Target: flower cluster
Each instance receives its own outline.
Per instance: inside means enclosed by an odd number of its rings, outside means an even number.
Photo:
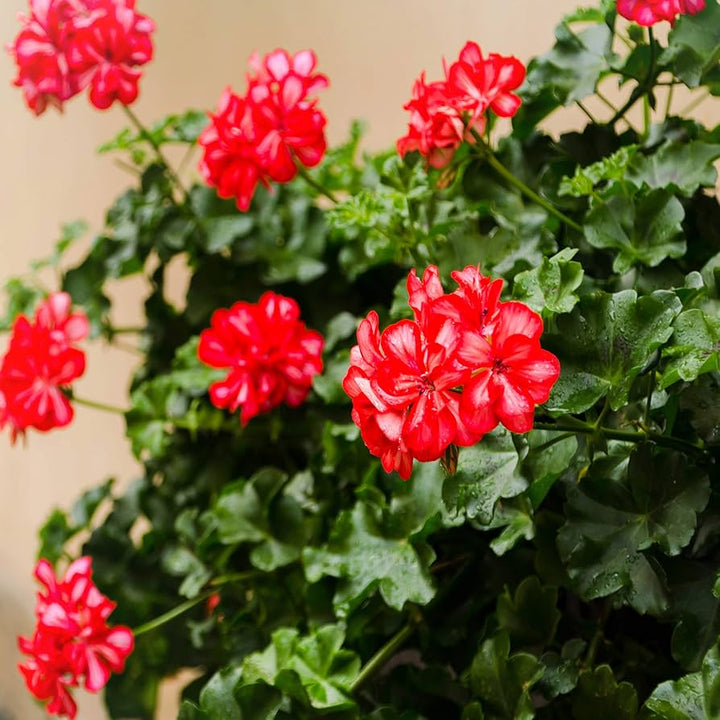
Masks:
[[[209,389],[211,401],[216,407],[229,409],[232,413],[241,408],[240,420],[243,426],[256,415],[268,412],[283,402],[292,407],[298,407],[305,400],[312,384],[312,378],[322,371],[323,338],[317,331],[309,330],[299,318],[299,307],[293,299],[269,291],[262,295],[257,304],[241,301],[228,308],[215,311],[211,319],[211,327],[201,333],[198,354],[201,361],[214,368],[229,368],[229,373],[224,380],[213,383]]]
[[[461,51],[458,60],[445,69],[445,80],[427,83],[423,72],[413,86],[413,98],[403,107],[411,113],[407,135],[397,140],[397,150],[402,157],[409,151],[417,151],[426,158],[429,165],[436,168],[443,168],[449,164],[456,150],[463,141],[474,142],[474,135],[484,133],[487,109],[502,117],[512,117],[520,105],[520,98],[511,92],[519,87],[525,77],[525,68],[516,57],[507,57],[492,53],[486,59],[477,43],[467,42]]]
[[[83,313],[71,313],[71,298],[66,292],[53,293],[39,305],[32,322],[21,314],[14,322],[9,346],[0,366],[0,428],[9,425],[13,440],[28,428],[44,431],[68,425],[73,417],[73,409],[63,389],[83,374],[85,369],[85,353],[73,344],[86,338],[90,329],[87,318]]]
[[[326,117],[316,106],[317,100],[310,96],[329,85],[326,77],[315,72],[316,56],[312,50],[301,51],[291,56],[284,50],[278,49],[262,58],[255,54],[249,59],[252,72],[248,77],[248,87],[245,96],[239,96],[228,87],[221,97],[216,114],[210,114],[211,123],[200,136],[199,142],[204,151],[200,163],[200,171],[209,185],[215,187],[222,198],[235,198],[238,208],[244,212],[248,209],[258,182],[267,186],[270,180],[280,183],[287,183],[297,175],[297,163],[311,168],[320,162],[326,149],[325,129]]]
[[[70,565],[61,581],[57,578],[49,562],[42,558],[35,567],[34,575],[45,588],[37,594],[36,614],[37,622],[32,638],[18,638],[20,650],[30,658],[19,666],[29,690],[38,700],[49,701],[45,709],[50,714],[74,718],[77,711],[70,689],[81,684],[90,692],[97,692],[107,684],[111,672],[122,672],[126,659],[133,649],[134,641],[131,630],[123,626],[108,627],[107,620],[116,605],[100,592],[91,580],[91,557],[81,557]]]
[[[151,19],[135,11],[135,0],[29,0],[30,14],[21,18],[22,28],[9,50],[16,60],[18,72],[14,85],[22,87],[27,105],[39,116],[50,104],[62,110],[63,102],[89,87],[90,102],[99,109],[107,109],[116,99],[127,106],[136,99],[141,72],[138,68],[151,60],[153,54],[152,35],[155,26]]]
[[[472,265],[451,274],[459,287],[452,293],[444,293],[436,266],[429,266],[420,280],[412,270],[406,282],[414,320],[401,320],[380,332],[378,315],[373,311],[360,323],[357,334],[358,344],[351,351],[351,365],[342,385],[353,402],[352,417],[371,453],[380,458],[387,473],[396,470],[404,480],[411,475],[413,460],[429,461],[441,458],[450,445],[470,446],[500,423],[513,432],[524,433],[532,429],[535,405],[546,401],[560,371],[558,359],[539,345],[543,327],[540,316],[522,303],[499,301],[503,281],[482,276]]]
[[[672,25],[678,16],[684,14],[694,15],[700,12],[705,8],[706,0],[617,0],[617,9],[620,15],[643,26],[651,26],[664,20],[669,21]]]

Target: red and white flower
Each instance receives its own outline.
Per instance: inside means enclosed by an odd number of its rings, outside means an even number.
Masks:
[[[70,690],[81,685],[91,692],[97,692],[106,685],[112,672],[122,673],[126,659],[133,650],[134,642],[132,631],[124,626],[108,627],[107,620],[116,605],[100,592],[92,581],[91,558],[81,557],[70,565],[62,579],[58,578],[49,562],[43,558],[37,563],[34,574],[44,589],[38,592],[36,606],[36,630],[31,638],[18,637],[19,648],[30,657],[19,665],[29,691],[39,700],[47,701],[46,710],[49,714],[75,718],[77,707]]]
[[[293,299],[267,291],[257,303],[237,302],[231,308],[216,310],[211,319],[211,327],[201,333],[198,354],[200,360],[211,367],[229,369],[226,379],[211,384],[209,389],[211,402],[216,406],[235,412],[239,407],[241,423],[245,425],[258,414],[268,412],[282,403],[296,408],[304,402],[310,390],[313,377],[322,371],[322,358],[323,338],[318,332],[308,329],[300,319],[299,307]]]

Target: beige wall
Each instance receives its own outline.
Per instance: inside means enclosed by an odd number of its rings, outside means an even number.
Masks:
[[[444,0],[138,0],[139,8],[157,20],[156,59],[147,69],[135,111],[147,121],[190,107],[212,108],[226,84],[242,88],[246,58],[252,50],[314,48],[332,84],[320,101],[329,118],[330,141],[342,140],[350,120],[357,117],[369,121],[368,147],[389,145],[404,129],[405,116],[401,108],[419,71],[426,68],[429,78],[440,76],[442,55],[452,58],[467,39],[477,40],[486,50],[518,55],[523,61],[551,46],[553,28],[561,14],[575,7],[575,0]],[[10,59],[0,59],[0,149],[4,162],[0,178],[2,216],[0,280],[25,271],[31,259],[47,254],[62,222],[83,217],[98,230],[104,209],[129,180],[108,157],[95,157],[94,149],[126,124],[121,111],[97,112],[81,96],[70,102],[63,116],[51,112],[37,120],[25,109],[19,91],[9,86],[14,71]],[[36,550],[35,532],[53,506],[67,507],[82,490],[111,475],[127,481],[136,473],[119,418],[80,408],[72,428],[47,435],[29,434],[27,446],[10,447],[7,436],[0,437],[0,719],[33,720],[44,716],[29,701],[17,671],[16,633],[31,633],[34,586],[30,576]],[[78,394],[123,406],[125,383],[135,359],[129,354],[97,347],[90,350],[87,377],[77,384]],[[140,285],[131,283],[116,287],[118,325],[137,317]],[[10,42],[17,30],[15,11],[23,10],[24,0],[0,0],[0,43]],[[105,716],[94,698],[81,704],[80,720],[99,720]],[[560,128],[568,117],[552,120]],[[169,702],[166,717],[176,717]],[[576,123],[580,114],[570,113]]]

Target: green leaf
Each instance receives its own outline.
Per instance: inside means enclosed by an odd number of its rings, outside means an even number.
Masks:
[[[579,413],[593,406],[597,400],[608,394],[611,409],[616,410],[626,404],[632,383],[649,362],[657,349],[669,339],[672,333],[672,322],[681,309],[681,303],[673,293],[660,291],[639,298],[634,290],[626,290],[613,294],[598,292],[584,296],[571,314],[557,317],[557,332],[547,337],[544,344],[559,356],[562,372],[545,407],[552,412]]]
[[[358,502],[352,510],[343,511],[337,519],[327,545],[319,548],[307,547],[302,554],[306,577],[312,583],[326,576],[339,578],[333,602],[338,616],[346,616],[363,600],[378,589],[384,601],[391,607],[401,611],[406,601],[426,605],[435,594],[428,570],[433,554],[423,543],[411,543],[402,533],[398,536],[386,531],[376,511],[365,502]]]
[[[720,155],[720,144],[711,145],[698,140],[687,143],[668,141],[656,152],[649,156],[637,155],[630,166],[626,180],[635,184],[638,188],[665,189],[690,197],[701,187],[715,187],[717,172],[713,164]]]
[[[257,543],[250,553],[250,560],[255,567],[268,572],[288,564],[298,559],[302,548],[308,540],[308,533],[304,520],[302,508],[292,496],[280,491],[286,486],[288,479],[286,474],[275,468],[268,467],[258,471],[247,481],[240,481],[225,488],[212,510],[206,514],[207,520],[215,525],[221,544]]]
[[[709,478],[699,468],[689,465],[684,455],[666,450],[653,450],[648,446],[640,446],[631,454],[625,478],[618,482],[592,468],[581,484],[568,486],[567,520],[558,536],[558,548],[577,589],[586,600],[602,597],[622,590],[627,601],[639,612],[662,613],[667,607],[667,593],[662,573],[645,551],[656,544],[668,555],[677,555],[691,540],[695,530],[698,513],[706,507],[710,493]]]
[[[527,436],[529,452],[523,463],[523,471],[526,476],[534,479],[526,494],[531,501],[533,509],[537,510],[548,493],[560,476],[570,468],[578,447],[577,435],[543,430],[533,430]]]
[[[661,64],[670,63],[676,76],[690,87],[697,87],[701,82],[705,73],[714,67],[720,57],[720,9],[717,2],[710,0],[702,12],[695,15],[681,15],[669,34],[667,48],[660,58]]]
[[[596,187],[602,183],[612,186],[614,181],[622,181],[625,177],[628,167],[639,149],[639,145],[626,145],[606,157],[589,165],[577,168],[572,178],[568,177],[563,178],[560,184],[558,192],[560,196],[583,197],[593,196]]]
[[[568,105],[593,93],[598,83],[609,71],[608,58],[611,52],[612,32],[605,23],[594,24],[576,34],[564,21],[555,30],[556,45],[547,53],[529,62],[525,84],[520,89],[523,104],[513,120],[513,127],[521,136],[526,136],[538,122],[551,112],[561,106]]]
[[[584,273],[581,264],[572,260],[577,250],[566,248],[550,258],[543,258],[541,265],[531,270],[522,272],[515,276],[513,286],[513,298],[522,301],[538,312],[569,313],[578,301],[578,297],[574,291],[581,285]]]
[[[228,666],[214,675],[203,689],[200,695],[200,707],[209,718],[223,718],[223,720],[244,720],[243,714],[234,697],[234,690],[239,681],[242,670],[239,666]]]
[[[557,608],[557,588],[541,586],[540,581],[535,575],[523,579],[512,596],[507,589],[498,597],[496,611],[499,627],[508,632],[513,645],[518,644],[522,646],[550,644],[554,636],[561,614]]]
[[[574,720],[635,720],[638,707],[637,693],[632,685],[627,682],[617,683],[612,670],[608,665],[603,665],[580,675],[577,691],[573,695],[572,711]]]
[[[643,707],[642,720],[707,720],[720,717],[720,649],[716,643],[707,653],[703,661],[701,671],[687,675],[676,681],[666,681],[656,688]]]
[[[612,270],[622,275],[638,263],[654,268],[667,258],[677,258],[685,253],[686,246],[682,226],[685,215],[682,205],[669,190],[657,189],[637,201],[623,196],[612,196],[607,202],[598,204],[590,210],[585,220],[584,231],[586,239],[593,247],[615,251]]]
[[[527,481],[520,473],[520,458],[513,442],[513,435],[504,428],[499,428],[484,437],[481,442],[474,446],[461,449],[456,473],[446,478],[443,485],[443,499],[450,513],[463,513],[468,519],[476,519],[481,523],[487,525],[492,519],[496,504],[499,499],[513,497],[524,491],[527,486]]]
[[[541,660],[546,667],[542,678],[536,687],[543,697],[550,700],[560,695],[569,693],[576,688],[582,666],[583,656],[587,643],[579,638],[574,638],[563,645],[561,654],[550,652],[542,654]]]
[[[529,720],[534,717],[533,703],[530,697],[530,689],[543,675],[543,665],[532,655],[525,653],[516,653],[510,656],[510,642],[507,634],[502,633],[485,641],[473,661],[469,675],[470,687],[473,694],[481,700],[485,720]]]
[[[663,374],[661,385],[664,388],[680,380],[692,381],[702,374],[720,370],[720,318],[711,317],[699,309],[691,309],[683,312],[677,317],[674,324],[673,343],[666,351],[667,356],[671,358]]]
[[[338,624],[322,626],[310,635],[301,637],[296,629],[280,628],[273,633],[272,642],[264,651],[250,655],[242,662],[243,684],[253,684],[260,681],[276,687],[302,703],[323,710],[340,710],[354,707],[355,703],[350,694],[350,687],[360,671],[360,660],[356,654],[343,648],[345,637],[344,627]]]

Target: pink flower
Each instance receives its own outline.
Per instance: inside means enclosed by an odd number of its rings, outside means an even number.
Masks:
[[[311,96],[328,85],[327,77],[314,72],[317,58],[310,49],[291,55],[280,48],[262,58],[256,53],[249,58],[252,72],[248,77],[248,89],[245,96],[236,95],[228,87],[221,98],[216,115],[210,115],[211,125],[200,135],[199,142],[204,150],[199,169],[208,184],[217,188],[220,197],[235,197],[238,208],[243,212],[248,209],[258,181],[268,186],[268,179],[284,184],[297,176],[298,164],[311,168],[320,162],[326,150],[325,127],[326,119]]]
[[[85,353],[73,344],[84,339],[90,330],[87,319],[82,313],[70,314],[70,296],[66,293],[54,293],[38,306],[33,323],[23,316],[19,316],[15,321],[9,346],[0,366],[0,427],[9,424],[13,440],[30,427],[43,431],[68,425],[73,420],[73,409],[63,389],[85,372]]]
[[[378,315],[373,311],[360,323],[357,333],[358,344],[351,350],[350,366],[342,385],[353,403],[352,417],[371,453],[380,458],[386,472],[397,471],[404,480],[411,475],[413,460],[428,461],[446,457],[451,446],[471,446],[501,422],[513,432],[528,432],[532,427],[535,405],[546,401],[560,371],[557,358],[540,347],[541,317],[520,302],[499,302],[503,282],[485,277],[473,266],[451,274],[459,286],[453,293],[444,293],[436,266],[429,266],[420,280],[413,269],[408,276],[408,298],[416,319],[397,322],[380,333]]]
[[[71,71],[80,77],[82,86],[90,86],[89,98],[92,104],[99,109],[107,109],[117,100],[124,105],[131,105],[138,97],[138,83],[142,73],[139,68],[153,58],[153,47],[151,36],[155,29],[154,23],[147,17],[136,12],[132,3],[107,1],[93,3],[97,8],[86,23],[78,23],[78,27],[68,51],[68,59]]]
[[[474,143],[477,135],[484,133],[488,109],[505,118],[515,114],[521,102],[519,97],[511,92],[519,87],[525,76],[525,67],[515,58],[492,53],[485,59],[477,43],[468,42],[462,49],[458,60],[446,68],[446,77],[443,81],[426,83],[424,72],[414,84],[413,97],[403,108],[411,112],[407,135],[397,140],[397,151],[403,158],[408,151],[417,151],[426,158],[429,166],[437,168],[446,167],[463,141]]]
[[[106,685],[111,673],[123,671],[126,658],[133,650],[134,642],[132,631],[124,626],[108,627],[107,620],[116,605],[103,595],[91,580],[91,559],[83,556],[69,566],[62,580],[57,578],[49,562],[42,558],[35,567],[34,575],[45,589],[37,594],[36,611],[37,622],[35,632],[31,638],[18,638],[19,648],[30,658],[19,666],[30,692],[40,701],[50,701],[46,707],[47,713],[75,718],[77,709],[69,689],[82,684],[89,692],[96,692]]]
[[[233,94],[228,87],[221,96],[216,115],[210,114],[211,123],[200,135],[198,142],[203,149],[203,154],[199,166],[200,171],[207,183],[217,188],[218,195],[223,198],[235,198],[238,209],[247,212],[258,182],[262,182],[267,186],[266,174],[257,152],[257,147],[260,139],[257,134],[258,124],[253,116],[253,109],[246,99]]]
[[[664,20],[673,24],[679,14],[697,14],[705,8],[705,0],[618,0],[617,9],[620,15],[643,26],[651,26]]]
[[[397,140],[397,150],[402,158],[408,152],[417,151],[426,158],[429,166],[440,169],[448,165],[457,149],[462,142],[465,135],[465,126],[460,110],[451,104],[446,82],[437,82],[426,84],[424,72],[413,85],[413,98],[403,107],[411,113],[407,134]],[[484,129],[484,119],[474,127],[481,133]]]
[[[507,57],[492,53],[485,59],[480,48],[475,42],[468,42],[461,51],[458,61],[452,64],[448,72],[448,88],[453,97],[453,101],[458,107],[471,112],[471,122],[480,118],[489,107],[497,116],[510,117],[516,113],[521,103],[520,98],[511,92],[521,85],[525,77],[525,68],[519,60],[512,56]]]
[[[267,291],[257,303],[237,302],[229,309],[219,309],[212,315],[211,327],[201,333],[198,354],[200,360],[212,367],[230,369],[224,380],[212,384],[209,389],[211,402],[217,407],[229,409],[232,413],[241,408],[240,422],[244,425],[258,414],[268,412],[283,402],[294,408],[302,404],[310,391],[313,377],[322,370],[323,337],[318,333],[308,329],[299,318],[299,308],[295,300]]]
[[[491,334],[487,335],[475,330],[465,331],[463,344],[458,354],[459,360],[472,370],[472,379],[465,384],[459,413],[466,426],[475,432],[486,433],[499,422],[513,432],[526,433],[532,429],[535,406],[546,401],[559,375],[560,367],[557,357],[540,347],[540,338],[543,329],[541,317],[521,302],[507,302],[498,304],[498,314]]]
[[[23,26],[10,50],[16,61],[18,72],[15,84],[23,89],[26,103],[39,116],[49,104],[61,109],[64,102],[89,86],[91,104],[103,110],[117,100],[127,105],[137,99],[140,68],[152,58],[153,50],[151,36],[155,28],[152,20],[135,11],[135,0],[30,0],[30,15],[21,19]]]

